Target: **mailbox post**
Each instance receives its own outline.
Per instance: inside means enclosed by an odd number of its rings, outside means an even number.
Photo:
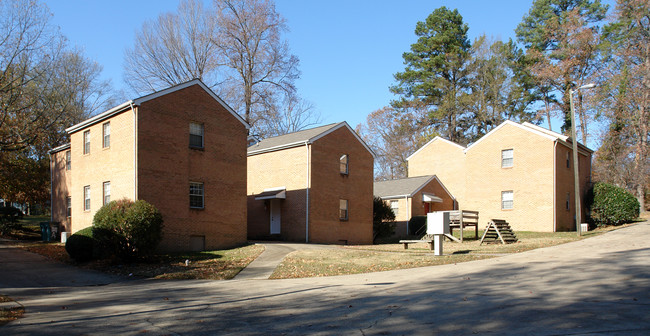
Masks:
[[[450,233],[450,213],[447,211],[439,211],[435,212],[427,213],[427,234],[431,234],[434,235],[434,255],[439,256],[443,255],[443,245],[444,235]]]

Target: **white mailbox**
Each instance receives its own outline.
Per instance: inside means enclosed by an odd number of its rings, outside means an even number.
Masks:
[[[432,212],[427,214],[427,234],[441,235],[442,234],[450,234],[450,212],[446,211],[438,211],[436,212]]]

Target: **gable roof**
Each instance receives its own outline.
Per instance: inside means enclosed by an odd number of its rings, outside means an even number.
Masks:
[[[464,150],[466,148],[461,145],[451,141],[443,138],[439,136],[436,136],[431,140],[417,150],[406,159],[407,161],[417,154],[426,147],[436,141],[440,141],[459,147],[459,148]]]
[[[510,125],[516,127],[520,129],[543,137],[548,139],[552,141],[558,141],[566,146],[571,147],[569,143],[573,140],[571,138],[563,135],[543,128],[532,124],[528,122],[525,122],[521,124],[508,120],[507,120],[502,123],[483,136],[478,140],[469,146],[464,150],[465,153],[489,136],[500,129],[506,125]],[[593,151],[584,145],[578,142],[578,148],[589,153],[593,153]]]
[[[130,109],[134,106],[138,106],[147,101],[155,99],[164,95],[178,91],[194,85],[198,85],[205,91],[248,129],[250,129],[250,125],[237,113],[219,97],[199,79],[194,79],[189,81],[134,99],[127,101],[108,110],[95,116],[70,127],[66,129],[66,133],[72,133],[107,119],[115,115]]]
[[[455,198],[449,192],[436,175],[427,175],[425,176],[411,177],[407,178],[383,181],[378,181],[373,183],[373,192],[374,196],[384,199],[407,197],[412,197],[433,180],[439,181],[438,182],[449,196],[453,199]]]
[[[264,139],[251,146],[248,147],[247,152],[248,156],[271,152],[304,145],[306,144],[310,144],[340,128],[346,127],[355,137],[371,154],[373,158],[377,156],[372,150],[357,134],[346,122],[339,122],[309,129],[277,136]]]

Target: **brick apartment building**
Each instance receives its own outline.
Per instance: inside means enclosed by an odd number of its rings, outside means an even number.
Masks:
[[[506,121],[466,148],[439,137],[435,138],[407,158],[409,177],[436,174],[457,200],[459,209],[479,211],[484,226],[490,218],[506,219],[517,230],[553,232],[575,230],[574,186],[571,138],[526,122],[521,124],[510,121]],[[579,143],[579,174],[583,215],[584,219],[584,196],[589,186],[591,175],[591,156],[593,151]]]
[[[372,221],[373,175],[374,154],[345,121],[266,139],[248,147],[248,235],[250,239],[281,239],[287,241],[344,244],[371,244],[373,237]]]
[[[374,196],[379,197],[390,206],[394,213],[396,225],[395,230],[395,236],[400,237],[408,236],[408,222],[412,216],[423,216],[430,212],[436,211],[455,210],[456,201],[452,195],[435,175],[426,175],[424,176],[412,177],[401,179],[374,182]]]
[[[107,201],[125,198],[149,201],[161,211],[164,221],[162,250],[177,251],[213,249],[235,246],[246,242],[246,153],[248,125],[243,119],[199,80],[193,80],[124,103],[67,129],[72,143],[51,150],[52,194],[52,221],[61,223],[63,231],[72,233],[92,225],[93,215]]]

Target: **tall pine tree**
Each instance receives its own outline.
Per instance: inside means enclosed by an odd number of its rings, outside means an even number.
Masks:
[[[425,106],[428,110],[428,123],[437,131],[453,142],[467,143],[465,135],[469,123],[465,120],[470,118],[463,106],[463,100],[468,93],[469,82],[466,68],[470,54],[471,45],[467,35],[468,28],[459,12],[442,7],[437,9],[427,17],[425,21],[417,23],[415,33],[418,38],[417,42],[411,45],[411,50],[403,54],[405,70],[394,75],[397,84],[390,88],[391,92],[401,97],[391,103],[394,108],[401,109],[416,106]]]

